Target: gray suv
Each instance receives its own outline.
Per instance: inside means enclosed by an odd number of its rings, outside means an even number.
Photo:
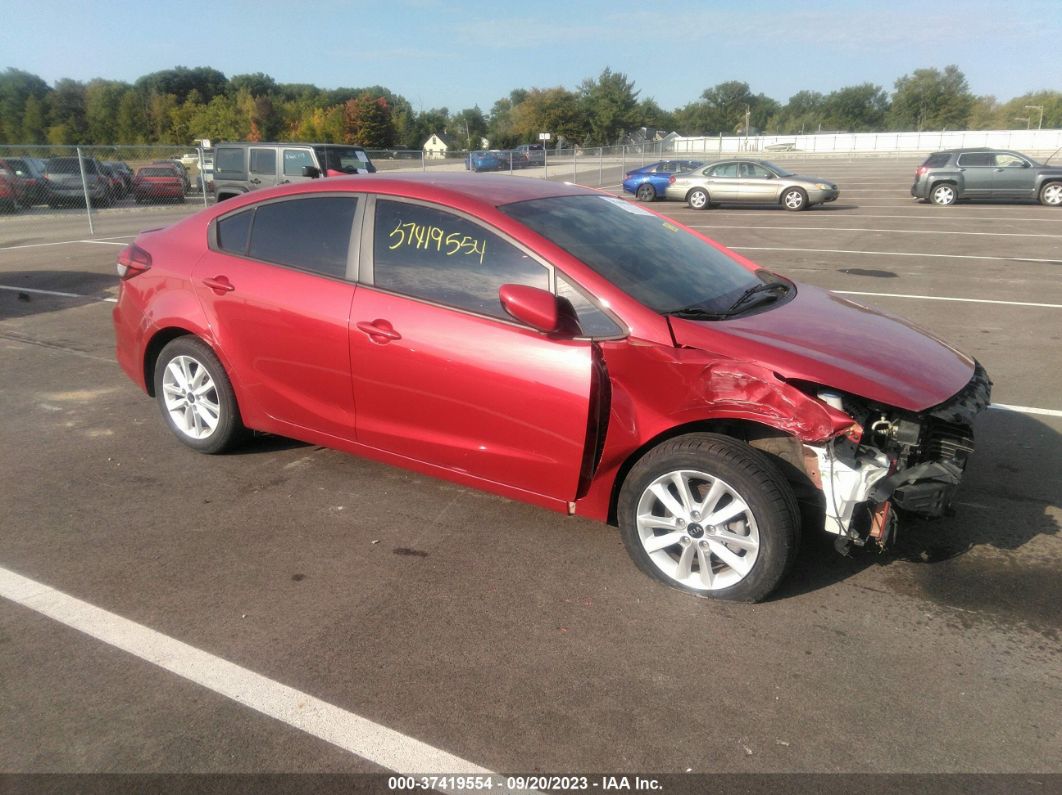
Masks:
[[[945,150],[934,153],[916,170],[911,195],[918,199],[942,206],[951,205],[961,199],[1034,199],[1047,206],[1062,206],[1062,166],[1049,166],[1038,163],[1028,156],[1012,151],[983,148]]]
[[[218,202],[255,190],[295,182],[302,182],[324,177],[377,171],[363,147],[353,145],[297,143],[240,143],[217,143],[213,153],[213,181]]]

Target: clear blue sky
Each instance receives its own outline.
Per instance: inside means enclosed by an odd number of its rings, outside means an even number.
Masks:
[[[445,106],[452,112],[478,104],[484,112],[514,88],[577,87],[584,78],[598,76],[606,66],[626,74],[641,94],[669,110],[696,99],[705,88],[734,78],[783,103],[802,88],[824,92],[868,81],[892,90],[895,79],[918,68],[958,64],[974,92],[1006,100],[1031,90],[1062,89],[1059,43],[1062,39],[1062,0],[728,0],[696,0],[476,2],[416,0],[278,2],[274,0],[201,2],[0,0],[0,68],[11,66],[37,74],[50,83],[64,77],[85,81],[97,77],[132,81],[147,73],[176,66],[212,66],[228,76],[262,71],[280,82],[311,83],[324,88],[382,85],[407,98],[417,110]]]

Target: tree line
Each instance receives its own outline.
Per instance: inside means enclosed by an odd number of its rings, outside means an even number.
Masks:
[[[432,133],[442,134],[455,148],[506,147],[538,139],[538,133],[549,131],[558,146],[597,146],[624,143],[631,132],[644,127],[690,135],[774,134],[961,129],[1008,129],[1025,126],[1062,127],[1062,91],[1035,91],[1003,102],[991,96],[974,96],[957,65],[942,69],[922,68],[896,79],[892,92],[872,83],[847,86],[826,94],[808,90],[797,92],[784,104],[761,93],[755,95],[745,81],[726,81],[706,89],[694,100],[675,110],[664,110],[651,98],[639,99],[640,92],[625,74],[606,68],[597,77],[585,79],[573,90],[562,87],[515,89],[485,113],[477,106],[454,112],[445,107],[416,111],[406,99],[381,86],[327,89],[308,84],[279,83],[263,72],[228,77],[211,67],[178,67],[145,75],[134,82],[60,79],[51,87],[39,76],[11,67],[0,73],[0,144],[191,144],[196,137],[217,140],[281,140],[356,143],[372,149],[419,149]]]

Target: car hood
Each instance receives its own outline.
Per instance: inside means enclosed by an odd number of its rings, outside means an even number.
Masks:
[[[815,287],[798,284],[795,298],[762,312],[721,321],[699,321],[669,317],[676,343],[732,358],[757,362],[787,379],[809,381],[909,411],[919,412],[948,400],[967,385],[974,372],[974,361],[918,326]]]
[[[782,179],[790,181],[799,181],[811,183],[824,183],[836,187],[836,182],[833,180],[817,177],[798,174],[794,174],[787,177],[783,177]]]

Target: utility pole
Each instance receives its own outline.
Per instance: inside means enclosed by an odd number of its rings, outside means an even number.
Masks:
[[[1038,130],[1042,128],[1042,124],[1044,112],[1044,105],[1026,105],[1023,109],[1030,110],[1039,110]],[[1030,117],[1030,125],[1031,123],[1031,115]]]

